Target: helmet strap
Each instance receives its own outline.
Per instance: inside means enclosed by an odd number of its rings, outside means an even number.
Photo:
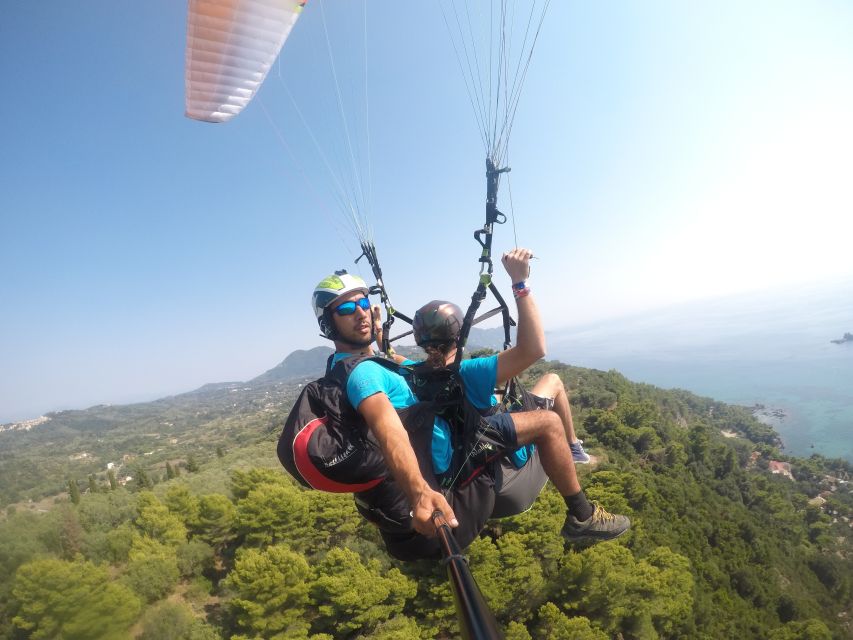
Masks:
[[[323,314],[319,322],[319,324],[321,331],[321,336],[333,341],[338,338],[338,332],[330,309],[326,308],[323,312]]]

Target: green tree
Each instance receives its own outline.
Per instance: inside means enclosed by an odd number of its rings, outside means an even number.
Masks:
[[[336,546],[349,546],[360,532],[372,529],[354,508],[352,497],[347,494],[333,494],[317,491],[303,491],[298,492],[308,500],[307,528],[301,528],[302,518],[295,518],[286,526],[291,526],[303,536],[304,548],[305,553],[312,553]],[[284,537],[296,544],[295,536]]]
[[[183,482],[179,482],[169,486],[164,496],[163,501],[171,513],[179,517],[190,530],[199,526],[199,498],[191,492],[188,485]]]
[[[129,557],[133,542],[138,535],[130,523],[124,523],[113,530],[107,533],[107,548],[110,562],[117,565],[127,561]]]
[[[96,477],[93,473],[88,476],[88,489],[90,494],[94,494],[99,493],[100,489],[97,483]]]
[[[468,357],[472,359],[477,358],[488,357],[496,354],[498,352],[493,349],[489,348],[481,348],[471,351]]]
[[[178,566],[181,575],[186,578],[202,575],[203,572],[213,568],[215,560],[215,556],[214,549],[206,543],[200,540],[193,539],[179,546],[176,551]]]
[[[216,447],[216,453],[217,457],[221,459],[225,456],[225,452],[223,447],[221,445]]]
[[[136,485],[139,491],[149,490],[153,488],[154,484],[145,469],[141,466],[136,466],[133,474],[136,476]]]
[[[187,459],[186,465],[187,471],[191,473],[195,473],[199,471],[199,466],[197,461],[194,456],[190,455]]]
[[[167,601],[158,604],[147,609],[139,621],[142,631],[136,640],[218,640],[222,637],[212,626],[197,618],[189,608],[182,604]]]
[[[22,565],[17,571],[12,592],[19,605],[17,613],[12,620],[12,627],[33,640],[60,638],[67,640],[119,640],[127,637],[127,631],[139,613],[140,603],[137,597],[123,585],[111,582],[107,568],[94,565],[88,562],[70,562],[57,559],[40,559]]]
[[[285,541],[292,544],[295,549],[305,550],[310,533],[311,519],[309,511],[309,501],[305,493],[292,486],[277,484],[262,484],[253,489],[237,503],[236,529],[245,536],[247,544],[267,545]]]
[[[133,546],[125,572],[121,579],[148,603],[153,602],[169,594],[177,583],[179,579],[178,563],[175,548],[149,538],[135,538]]]
[[[69,494],[71,502],[75,505],[79,505],[81,497],[79,489],[76,480],[68,480]]]
[[[98,531],[107,532],[111,531],[116,527],[133,519],[137,516],[136,501],[136,496],[123,489],[113,492],[101,493],[94,495],[88,495],[76,509],[82,526],[87,532]]]
[[[219,494],[209,494],[201,497],[199,502],[198,523],[195,529],[198,533],[199,537],[218,551],[225,547],[236,535],[233,530],[236,510],[234,505],[226,496]]]
[[[769,640],[832,640],[832,634],[824,622],[816,619],[812,619],[804,621],[796,621],[788,622],[783,626],[770,632]]]
[[[254,489],[263,484],[278,485],[289,487],[295,486],[280,470],[260,467],[255,467],[247,471],[235,470],[231,473],[231,487],[234,497],[238,500],[246,497],[252,489]]]
[[[138,515],[135,522],[136,526],[146,535],[161,542],[175,546],[186,541],[187,531],[182,521],[176,515],[172,514],[166,506],[159,501],[153,493],[146,491],[139,494],[138,501]]]
[[[114,469],[110,468],[107,473],[109,485],[111,491],[115,491],[118,487],[118,485]]]
[[[656,633],[667,637],[676,636],[689,618],[693,604],[693,579],[687,559],[664,547],[655,548],[645,559],[637,561],[626,547],[611,544],[595,546],[580,553],[569,554],[565,557],[560,576],[564,597],[563,607],[592,619],[607,620],[604,631],[611,634],[621,633],[631,636],[652,636]]]
[[[533,640],[532,637],[524,624],[512,621],[507,625],[505,636],[506,640]]]
[[[315,623],[321,631],[332,633],[336,637],[344,637],[353,632],[372,630],[379,624],[396,615],[402,614],[406,600],[415,597],[418,585],[405,577],[397,568],[383,571],[378,560],[363,561],[356,553],[348,549],[334,548],[316,566],[317,577],[311,589],[312,599],[318,606],[319,617]]]
[[[176,476],[175,472],[171,464],[167,461],[166,461],[165,465],[166,473],[166,477],[170,480],[175,478]]]
[[[494,545],[488,538],[477,539],[468,549],[473,575],[497,618],[510,618],[520,621],[525,621],[542,601],[545,582],[540,564],[533,552],[524,546],[522,537],[516,533],[509,533],[500,537]]]
[[[71,560],[82,551],[84,543],[84,533],[77,511],[67,506],[58,510],[60,521],[58,532],[58,545],[59,543],[58,555],[64,559]]]
[[[397,615],[384,622],[380,623],[373,631],[367,634],[361,634],[357,636],[356,640],[412,640],[423,637],[423,631],[419,626],[415,620],[404,615]]]
[[[305,612],[310,602],[309,595],[311,572],[304,557],[281,545],[261,550],[246,548],[239,550],[234,567],[223,584],[235,593],[230,603],[238,630],[263,637],[302,637],[307,634],[310,624]]]
[[[0,578],[0,594],[5,594],[10,581],[7,576],[12,576],[18,567],[40,555],[44,555],[50,552],[57,552],[52,548],[50,531],[54,528],[54,523],[39,515],[27,510],[16,513],[4,521],[0,521]]]
[[[557,606],[549,601],[539,609],[539,621],[536,627],[536,638],[542,640],[608,640],[608,636],[603,632],[592,627],[589,620],[584,617],[578,617],[570,618],[560,611]]]

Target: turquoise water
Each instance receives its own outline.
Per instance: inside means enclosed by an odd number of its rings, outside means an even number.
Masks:
[[[633,380],[668,388],[682,388],[726,402],[748,405],[762,404],[783,411],[786,417],[770,422],[781,436],[787,453],[803,457],[815,452],[853,461],[853,342],[837,345],[830,342],[853,330],[853,284],[843,283],[817,288],[767,292],[675,307],[644,315],[558,331],[548,335],[550,357],[581,366],[607,370],[615,368]]]

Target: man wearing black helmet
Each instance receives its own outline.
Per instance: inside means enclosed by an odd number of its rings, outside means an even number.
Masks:
[[[465,548],[479,533],[492,512],[496,498],[490,473],[475,474],[445,490],[446,496],[435,489],[441,484],[437,476],[447,477],[452,458],[448,423],[433,414],[430,403],[419,402],[404,376],[412,372],[371,357],[380,311],[371,307],[367,298],[368,288],[363,279],[340,270],[317,284],[312,297],[312,306],[323,336],[333,341],[335,348],[325,380],[333,379],[333,383],[317,392],[315,399],[326,406],[311,411],[310,402],[305,414],[291,412],[279,442],[279,456],[288,471],[307,486],[326,491],[353,492],[359,513],[378,525],[388,551],[399,560],[437,557],[441,552],[434,538],[433,512],[440,510],[456,532],[457,542]],[[499,444],[516,433],[511,419],[501,416],[482,426],[488,431],[493,425],[492,441]],[[477,368],[479,361],[465,361],[462,369]],[[493,449],[492,454],[501,456],[503,449]],[[477,466],[473,471],[481,473],[485,467]],[[460,514],[460,523],[453,512]]]
[[[601,540],[613,538],[625,532],[631,526],[627,517],[611,514],[598,505],[589,504],[580,486],[575,470],[573,456],[578,449],[587,458],[575,437],[565,390],[558,376],[549,376],[532,390],[542,396],[542,407],[552,411],[527,411],[516,413],[498,413],[485,418],[505,439],[504,444],[508,453],[520,445],[536,444],[536,448],[524,447],[501,459],[495,470],[496,498],[492,516],[499,517],[516,514],[530,507],[549,478],[566,501],[568,512],[562,533],[569,540],[588,538]],[[512,282],[518,309],[518,327],[516,345],[494,356],[460,362],[460,372],[467,397],[476,408],[486,414],[495,403],[493,389],[522,372],[545,355],[545,340],[539,314],[527,283],[531,252],[525,249],[516,249],[503,255],[502,262]],[[416,341],[427,353],[427,364],[436,368],[452,365],[456,356],[456,344],[463,318],[462,310],[450,302],[432,301],[415,313],[413,329]]]
[[[535,443],[531,462],[514,473],[510,471],[498,477],[498,492],[493,489],[490,474],[485,473],[462,489],[452,489],[453,507],[436,488],[435,478],[446,472],[453,458],[449,426],[438,417],[425,429],[413,430],[408,418],[405,427],[400,415],[421,405],[402,373],[370,358],[379,318],[367,299],[368,288],[361,278],[340,271],[317,284],[311,302],[323,335],[334,342],[336,350],[330,365],[349,368],[342,382],[355,428],[326,433],[320,428],[311,438],[315,448],[313,457],[302,452],[302,471],[313,473],[312,487],[334,491],[354,491],[359,512],[378,524],[390,553],[405,560],[437,553],[411,529],[427,537],[435,533],[431,514],[441,510],[452,527],[460,527],[457,537],[463,547],[472,541],[489,516],[511,515],[529,507],[549,477],[564,497],[569,510],[562,535],[570,539],[609,539],[626,531],[630,522],[623,516],[614,516],[587,501],[578,483],[566,434],[559,418],[553,411],[531,411],[477,418],[477,442],[488,442],[492,458]],[[530,252],[520,249],[504,256],[504,265],[513,282],[519,309],[518,345],[493,358],[462,361],[462,377],[481,382],[467,383],[469,400],[473,405],[489,406],[495,382],[515,376],[544,355],[544,334],[528,288],[520,286],[529,271]],[[444,361],[432,360],[438,367],[451,360],[452,346],[444,339],[435,341],[435,350],[421,334],[421,342],[432,354],[443,353]],[[370,476],[369,471],[391,473],[395,483],[358,482]],[[414,329],[423,333],[425,315],[421,314]],[[402,505],[408,517],[399,518]],[[365,437],[372,438],[376,446],[371,446]],[[461,322],[452,312],[447,317]],[[464,522],[458,523],[454,508]]]

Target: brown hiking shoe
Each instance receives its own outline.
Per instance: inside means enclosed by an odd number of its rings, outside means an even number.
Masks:
[[[626,532],[630,526],[630,521],[628,517],[609,513],[598,504],[594,502],[594,512],[587,520],[579,521],[573,515],[568,514],[561,532],[562,536],[569,542],[588,540],[601,541],[615,538]]]

